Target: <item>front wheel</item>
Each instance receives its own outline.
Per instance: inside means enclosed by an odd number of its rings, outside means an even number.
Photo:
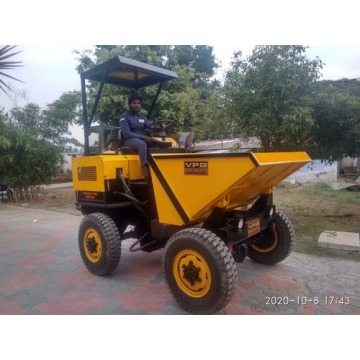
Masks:
[[[248,249],[248,257],[255,262],[267,265],[273,265],[285,259],[291,252],[295,237],[294,233],[294,229],[288,217],[283,212],[275,212],[268,228],[261,232],[257,240],[250,245]]]
[[[208,230],[200,228],[188,228],[180,231],[172,236],[167,243],[164,251],[163,260],[163,269],[166,281],[171,292],[178,304],[188,312],[196,314],[212,314],[217,312],[224,308],[230,301],[234,293],[237,282],[237,270],[233,257],[221,239]]]
[[[117,227],[115,223],[108,215],[101,213],[93,213],[84,217],[80,225],[78,236],[78,241],[80,253],[83,261],[88,270],[95,275],[108,275],[116,268],[120,260],[121,252],[121,248],[120,235]]]

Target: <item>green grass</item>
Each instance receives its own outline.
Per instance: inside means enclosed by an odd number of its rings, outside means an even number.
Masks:
[[[321,233],[326,230],[352,232],[360,233],[360,191],[333,190],[325,184],[320,184],[308,186],[290,185],[277,188],[274,192],[274,201],[277,207],[288,215],[294,226],[296,237],[294,251],[320,256],[336,257],[360,261],[360,252],[350,252],[339,250],[321,248],[317,246],[317,241]]]

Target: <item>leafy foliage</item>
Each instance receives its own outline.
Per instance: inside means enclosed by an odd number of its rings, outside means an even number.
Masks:
[[[40,184],[47,183],[58,173],[63,161],[63,151],[68,144],[80,145],[76,139],[68,139],[69,127],[80,113],[80,94],[76,92],[65,93],[56,101],[48,105],[47,109],[41,110],[39,106],[31,102],[22,107],[15,107],[5,114],[4,110],[0,110],[0,182],[14,188],[18,197],[28,197],[32,188]]]
[[[87,70],[95,65],[113,57],[119,55],[171,69],[177,72],[179,78],[165,84],[160,95],[156,106],[153,111],[152,118],[169,118],[176,121],[175,129],[186,131],[196,131],[199,137],[203,131],[204,123],[211,114],[208,108],[213,105],[208,100],[219,83],[211,79],[217,66],[213,53],[213,48],[208,46],[170,46],[160,45],[138,46],[97,46],[93,52],[87,51],[79,55],[79,65],[76,69],[80,72]],[[103,94],[99,104],[95,120],[102,124],[118,125],[119,115],[128,109],[127,100],[130,90],[109,85],[104,87]],[[142,89],[144,114],[147,111],[158,87],[154,86]],[[92,106],[96,93],[98,84],[89,83],[88,89],[89,105]]]
[[[43,140],[37,140],[28,131],[23,131],[14,125],[5,123],[2,119],[0,121],[1,134],[6,140],[6,144],[2,143],[0,150],[0,182],[14,188],[17,194],[23,194],[28,195],[30,188],[43,183],[49,183],[52,176],[56,174],[63,158],[60,150],[55,145]]]
[[[19,80],[3,72],[3,70],[14,69],[18,67],[22,66],[22,63],[18,61],[9,61],[9,57],[10,58],[18,54],[20,52],[10,53],[16,46],[11,46],[7,45],[0,48],[0,76],[1,76],[21,82],[21,80]],[[11,89],[0,77],[0,88],[6,95],[7,93],[5,89],[11,90]]]
[[[66,136],[70,135],[69,126],[77,120],[79,123],[81,116],[81,110],[80,108],[81,98],[80,92],[74,91],[72,92],[63,93],[60,98],[52,103],[48,104],[47,108],[43,110],[36,104],[32,103],[28,103],[23,107],[15,107],[10,110],[11,118],[10,122],[21,130],[30,134],[35,139],[52,142],[60,147],[64,147],[68,142],[77,145],[81,145],[74,139],[69,138]]]
[[[345,156],[354,157],[360,156],[360,79],[342,79],[335,81],[322,81],[317,84],[317,89],[315,93],[314,108],[314,113],[315,125],[313,131],[314,142],[310,152],[316,157],[332,161]]]
[[[228,114],[236,119],[242,134],[246,137],[254,136],[260,138],[263,148],[267,151],[294,150],[304,148],[307,144],[313,123],[311,101],[314,89],[315,81],[319,78],[322,62],[318,59],[310,61],[304,54],[306,48],[302,46],[257,46],[247,59],[243,60],[241,52],[235,54],[231,69],[227,74],[224,90],[227,100]]]

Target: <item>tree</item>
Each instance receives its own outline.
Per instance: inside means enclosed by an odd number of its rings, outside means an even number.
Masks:
[[[15,189],[16,196],[27,198],[32,188],[40,184],[49,183],[52,177],[57,175],[63,160],[63,152],[68,144],[81,146],[76,139],[68,139],[69,127],[80,115],[80,94],[74,91],[62,94],[60,98],[47,106],[43,111],[37,104],[29,103],[22,107],[15,107],[5,114],[4,110],[0,111],[0,181]]]
[[[231,68],[226,75],[224,90],[228,108],[227,112],[228,116],[234,118],[237,123],[239,130],[244,137],[258,137],[265,151],[275,151],[303,149],[308,145],[313,122],[311,101],[314,91],[315,82],[320,76],[322,65],[321,59],[310,60],[304,55],[306,48],[302,46],[256,46],[251,55],[247,59],[243,60],[241,52],[235,53]]]
[[[184,45],[174,46],[160,45],[138,46],[100,46],[96,47],[93,52],[87,51],[79,55],[79,65],[76,69],[81,72],[89,69],[95,65],[119,55],[134,59],[173,70],[179,75],[178,79],[168,82],[164,85],[151,119],[162,118],[172,119],[176,121],[175,130],[196,131],[200,135],[203,131],[204,124],[213,113],[208,108],[214,104],[209,100],[215,88],[219,87],[219,82],[213,80],[212,77],[217,66],[213,53],[213,48],[209,46],[192,46]],[[105,85],[96,116],[98,123],[118,126],[119,115],[128,108],[127,101],[129,89]],[[143,110],[145,114],[158,87],[154,86],[140,90],[143,97]],[[93,104],[98,85],[90,83],[88,89],[89,106]]]
[[[67,137],[70,133],[69,129],[70,125],[80,122],[81,114],[80,103],[81,105],[81,97],[80,93],[76,91],[61,94],[59,99],[47,105],[46,109],[42,110],[37,104],[29,103],[22,107],[15,107],[10,110],[11,115],[10,122],[21,130],[31,135],[34,139],[48,141],[62,148],[68,144],[80,145],[76,140]]]
[[[314,141],[310,152],[312,156],[326,160],[333,161],[345,156],[356,157],[360,156],[360,79],[342,79],[334,81],[327,80],[319,82],[315,94],[313,115],[315,120],[313,135]]]
[[[69,91],[61,95],[60,98],[49,104],[47,106],[42,112],[43,122],[42,126],[44,139],[48,139],[59,146],[63,147],[67,144],[72,144],[76,146],[82,146],[76,139],[67,137],[70,135],[70,125],[77,124],[82,124],[82,118],[81,95],[80,91]]]
[[[10,143],[5,134],[5,130],[7,117],[7,114],[4,113],[4,109],[0,109],[0,156],[6,148],[10,146]]]
[[[0,182],[6,184],[14,189],[17,197],[21,197],[28,198],[31,188],[42,183],[49,183],[52,176],[56,175],[62,160],[62,155],[60,150],[55,145],[43,140],[35,140],[32,135],[25,131],[23,131],[14,125],[1,122],[1,130],[3,135],[7,140],[6,146],[1,148],[0,165]]]
[[[10,53],[16,46],[11,46],[7,45],[0,48],[0,76],[1,76],[12,79],[18,81],[22,82],[21,81],[3,72],[3,70],[13,69],[22,66],[22,63],[18,61],[9,61],[8,59],[18,54],[20,52]],[[0,77],[0,88],[4,93],[8,95],[5,89],[11,90],[11,89]]]

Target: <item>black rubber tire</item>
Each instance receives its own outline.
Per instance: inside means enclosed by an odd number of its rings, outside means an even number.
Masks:
[[[290,255],[295,239],[295,233],[291,222],[287,216],[279,211],[274,214],[268,229],[264,230],[261,234],[262,236],[254,243],[249,246],[248,251],[248,257],[257,263],[268,265],[273,265],[282,261]]]
[[[230,301],[233,295],[237,285],[237,270],[236,265],[232,256],[228,249],[220,238],[210,231],[202,228],[189,228],[180,231],[172,236],[166,244],[163,256],[162,265],[165,279],[172,295],[179,305],[188,312],[195,314],[212,314],[216,313],[225,307]],[[190,284],[190,281],[185,279],[185,273],[184,266],[192,263],[191,259],[193,259],[201,274],[195,284]],[[195,288],[200,285],[200,289]]]
[[[101,276],[110,274],[117,266],[120,260],[121,254],[121,244],[119,231],[115,223],[108,215],[101,213],[93,213],[84,217],[80,225],[78,235],[78,243],[81,256],[84,263],[88,270],[93,274]],[[89,249],[89,242],[93,244],[94,249]]]

